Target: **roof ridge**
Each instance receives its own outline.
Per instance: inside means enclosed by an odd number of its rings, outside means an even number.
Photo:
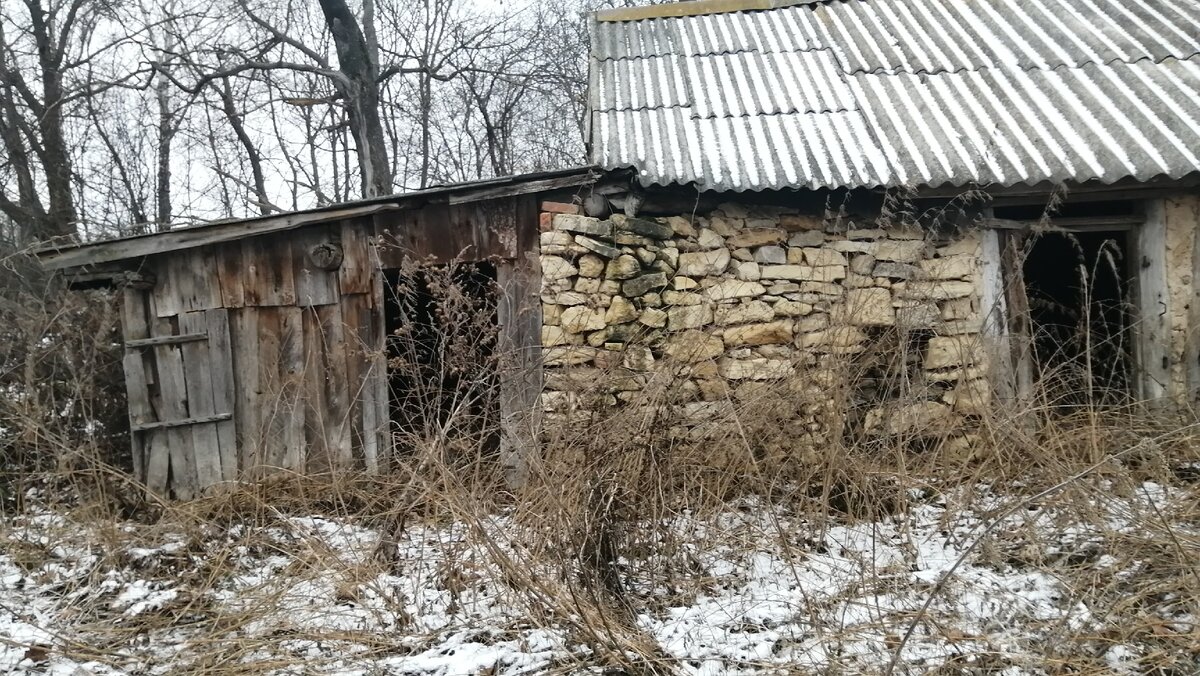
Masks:
[[[661,18],[673,18],[754,11],[769,10],[802,5],[821,4],[832,0],[685,0],[685,1],[635,7],[624,7],[599,10],[594,13],[595,20],[601,22],[625,22]]]

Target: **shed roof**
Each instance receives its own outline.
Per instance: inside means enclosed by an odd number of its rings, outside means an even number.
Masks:
[[[743,191],[791,187],[823,188],[1057,183],[1184,176],[1200,169],[1200,2],[1186,0],[703,0],[597,14],[592,36],[590,90],[592,157],[603,168],[636,167],[644,184],[694,183],[702,189]]]
[[[53,270],[115,262],[271,233],[286,231],[305,226],[440,203],[457,204],[546,191],[596,182],[602,176],[595,168],[586,166],[439,186],[416,191],[324,206],[312,209],[241,219],[217,221],[175,228],[165,231],[84,243],[53,244],[35,252],[44,267]]]

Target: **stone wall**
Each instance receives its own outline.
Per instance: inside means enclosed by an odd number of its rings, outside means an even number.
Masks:
[[[746,389],[786,381],[812,420],[797,421],[809,432],[828,432],[823,409],[834,404],[830,391],[854,388],[864,410],[857,423],[873,434],[953,427],[988,403],[986,352],[980,348],[980,235],[976,232],[942,242],[917,229],[861,227],[773,207],[725,204],[708,214],[646,219],[617,215],[605,220],[582,216],[567,204],[543,206],[541,248],[545,390],[542,396],[545,423],[567,422],[598,407],[636,404],[650,382],[669,376],[670,400],[685,428],[711,417],[713,406]],[[894,402],[872,378],[872,368],[853,369],[855,362],[874,363],[903,354],[909,382]],[[856,372],[862,383],[838,382]]]

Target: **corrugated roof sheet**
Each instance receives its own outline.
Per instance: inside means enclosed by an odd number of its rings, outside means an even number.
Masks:
[[[595,24],[590,89],[592,159],[604,168],[635,167],[646,184],[694,183],[702,189],[751,190],[790,187],[858,187],[1027,183],[1179,177],[1200,169],[1200,3],[1191,0],[838,0],[778,9]]]

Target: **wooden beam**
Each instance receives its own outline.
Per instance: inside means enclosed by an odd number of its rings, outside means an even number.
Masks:
[[[137,432],[162,429],[173,428],[224,421],[232,419],[232,414],[228,413],[223,413],[175,420],[151,422],[131,425],[131,430]]]
[[[208,338],[207,333],[189,333],[177,335],[163,336],[150,338],[129,340],[125,342],[124,346],[129,349],[133,349],[163,345],[176,344],[204,340]]]
[[[1170,384],[1171,363],[1170,334],[1171,307],[1167,278],[1166,208],[1161,199],[1146,202],[1146,220],[1144,226],[1138,230],[1134,255],[1137,267],[1135,278],[1137,303],[1134,328],[1136,360],[1138,371],[1139,394],[1143,400],[1158,400],[1167,394]]]

